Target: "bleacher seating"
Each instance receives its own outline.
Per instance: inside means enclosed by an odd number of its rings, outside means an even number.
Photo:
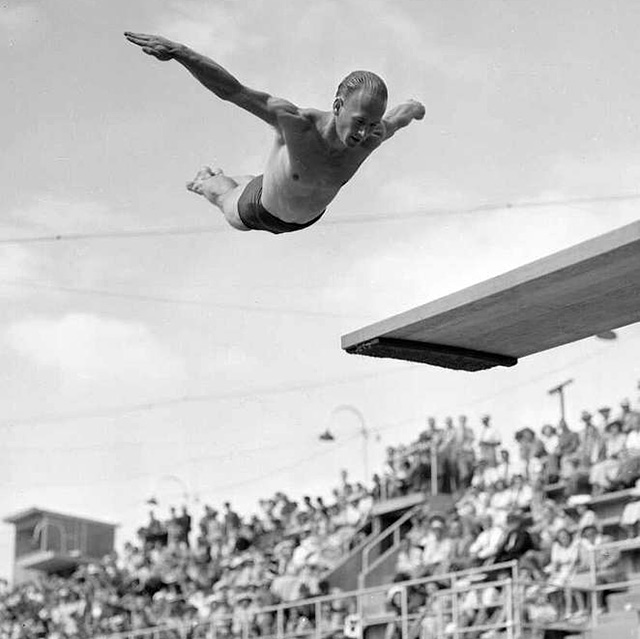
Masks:
[[[383,474],[375,476],[372,488],[350,483],[345,472],[331,502],[306,497],[298,504],[282,493],[260,502],[261,514],[243,518],[227,503],[221,516],[208,505],[194,532],[187,511],[161,522],[152,512],[148,524],[140,529],[137,543],[127,543],[122,553],[82,567],[71,576],[49,575],[38,582],[0,588],[0,637],[4,639],[118,637],[132,639],[151,637],[217,638],[292,637],[419,639],[453,632],[476,639],[529,632],[560,636],[589,633],[595,639],[606,636],[597,629],[632,628],[640,599],[640,507],[640,462],[640,449],[620,447],[620,428],[596,427],[585,414],[585,430],[578,433],[561,424],[557,431],[546,429],[544,441],[529,427],[514,434],[519,456],[512,460],[486,416],[477,438],[464,417],[457,424],[450,418],[440,430],[433,421],[415,442],[389,449]],[[619,422],[631,433],[640,432],[640,414],[627,408]],[[617,436],[617,454],[607,458],[608,442]]]

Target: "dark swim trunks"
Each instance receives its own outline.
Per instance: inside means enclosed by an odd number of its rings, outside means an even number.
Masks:
[[[265,209],[261,201],[263,176],[261,175],[256,177],[250,182],[246,186],[238,201],[238,210],[239,216],[244,225],[250,229],[267,231],[276,234],[297,231],[309,227],[320,219],[324,213],[324,211],[317,217],[303,224],[294,223],[285,221],[278,218]]]

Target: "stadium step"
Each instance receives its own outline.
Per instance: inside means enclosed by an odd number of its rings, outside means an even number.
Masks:
[[[599,622],[596,628],[592,630],[586,630],[584,634],[585,639],[637,639],[640,628],[640,621],[637,611],[622,611],[610,612],[600,617]]]
[[[640,612],[640,585],[630,586],[626,591],[609,594],[607,602],[608,608],[611,613],[633,610]]]

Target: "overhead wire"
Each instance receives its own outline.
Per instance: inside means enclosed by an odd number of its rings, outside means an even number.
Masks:
[[[307,317],[313,319],[322,318],[341,319],[369,319],[366,315],[343,314],[326,311],[307,311],[299,309],[271,307],[259,305],[241,304],[230,304],[197,300],[192,300],[160,296],[146,295],[136,293],[118,292],[92,288],[84,288],[50,284],[34,280],[21,279],[11,280],[4,279],[0,280],[0,286],[14,286],[72,294],[103,297],[156,303],[181,305],[224,310],[235,310],[246,312]]]
[[[105,408],[100,410],[79,411],[74,413],[63,413],[19,418],[3,419],[0,423],[0,429],[10,428],[21,425],[46,424],[74,421],[84,419],[106,418],[180,405],[195,403],[243,399],[319,389],[348,384],[367,379],[373,379],[404,372],[417,367],[413,363],[388,370],[320,381],[309,381],[297,383],[286,383],[278,385],[259,387],[247,390],[239,390],[216,393],[206,393],[180,396]]]
[[[554,206],[566,206],[613,202],[635,201],[640,199],[640,193],[627,193],[596,196],[523,201],[517,202],[509,201],[481,204],[466,207],[450,208],[445,207],[379,214],[366,214],[344,215],[324,220],[323,225],[336,225],[367,224],[446,215],[464,215],[496,211],[504,209],[517,210],[524,210]],[[116,231],[56,233],[30,237],[16,237],[0,238],[0,245],[8,245],[54,243],[73,241],[94,240],[127,239],[215,234],[228,231],[227,226],[197,226],[195,227],[176,227],[122,231]]]

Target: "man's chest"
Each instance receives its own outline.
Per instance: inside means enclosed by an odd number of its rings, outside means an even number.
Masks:
[[[329,148],[325,141],[315,131],[297,132],[285,134],[285,146],[293,179],[316,181],[320,180],[333,185],[341,186],[349,180],[372,151],[363,148],[349,149],[337,152]]]

